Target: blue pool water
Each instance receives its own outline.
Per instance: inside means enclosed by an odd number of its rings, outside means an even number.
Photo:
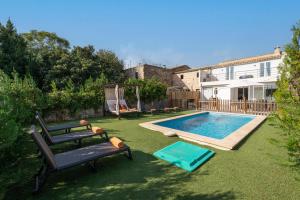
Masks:
[[[233,132],[249,122],[254,119],[254,116],[248,115],[239,115],[219,113],[207,112],[175,119],[154,123],[158,125],[165,127],[179,130],[192,133],[217,139],[222,139],[229,135]]]

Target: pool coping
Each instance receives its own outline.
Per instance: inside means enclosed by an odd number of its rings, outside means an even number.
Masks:
[[[154,123],[166,121],[199,114],[204,113],[210,112],[212,111],[200,111],[202,112],[197,112],[189,114],[182,115],[156,120],[148,122],[140,123],[140,126],[151,130],[160,132],[166,135],[169,133],[175,133],[179,137],[186,140],[198,143],[204,145],[211,146],[218,149],[225,150],[232,150],[245,138],[256,128],[268,117],[266,116],[258,115],[254,115],[235,113],[221,112],[211,112],[213,113],[220,113],[232,115],[251,116],[255,116],[255,118],[238,129],[222,139],[217,139],[187,132],[175,129],[169,128],[154,124]]]

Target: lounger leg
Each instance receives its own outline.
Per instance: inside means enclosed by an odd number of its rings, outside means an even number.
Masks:
[[[90,162],[88,162],[88,166],[92,169],[93,172],[97,172],[96,164],[96,160]]]
[[[87,130],[91,130],[92,128],[91,124],[90,124],[86,126]]]
[[[79,139],[78,142],[78,147],[81,147],[82,145],[82,139]]]
[[[132,154],[130,149],[129,147],[126,153],[126,157],[130,160],[133,160]]]
[[[36,174],[34,178],[35,178],[35,187],[33,191],[35,193],[39,192],[41,188],[44,184],[49,173],[49,170],[47,166],[43,165],[40,169],[38,173]]]
[[[105,140],[108,141],[109,140],[108,135],[106,131],[104,131]],[[102,133],[101,136],[102,137],[103,137]]]

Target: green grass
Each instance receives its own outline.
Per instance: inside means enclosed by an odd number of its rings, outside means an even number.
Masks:
[[[17,169],[11,169],[1,172],[1,196],[6,199],[110,199],[299,199],[300,193],[300,184],[298,171],[292,169],[287,162],[287,151],[280,145],[280,130],[272,126],[269,119],[242,143],[239,149],[234,151],[223,151],[208,147],[216,151],[216,155],[205,164],[191,174],[152,156],[153,152],[179,140],[178,138],[168,138],[159,133],[138,126],[139,123],[173,115],[176,114],[162,114],[153,116],[148,115],[138,118],[118,119],[110,117],[95,119],[91,120],[94,125],[102,127],[108,130],[110,136],[114,135],[122,139],[132,148],[134,160],[129,162],[123,155],[99,160],[97,173],[91,172],[87,166],[81,166],[50,176],[39,195],[31,196],[32,183],[31,177],[37,170],[40,164],[35,154],[35,146],[29,138],[24,147],[24,157],[20,158],[19,173],[13,173]],[[73,142],[53,148],[55,152],[75,148]],[[86,145],[99,142],[99,137],[84,141]],[[17,177],[22,177],[20,181],[14,184],[9,184]],[[9,174],[18,174],[14,176]]]

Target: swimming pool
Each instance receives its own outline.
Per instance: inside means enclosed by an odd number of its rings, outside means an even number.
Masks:
[[[237,115],[208,112],[204,113],[200,113],[195,115],[187,116],[180,118],[154,123],[154,124],[165,127],[179,130],[209,137],[217,139],[222,139],[238,129],[249,122],[255,118],[255,116],[247,115]]]
[[[160,132],[167,136],[176,135],[181,138],[185,140],[190,141],[224,150],[232,150],[248,135],[266,119],[266,116],[254,115],[241,114],[220,112],[196,112],[194,113],[162,119],[142,123],[138,125],[148,129]]]

